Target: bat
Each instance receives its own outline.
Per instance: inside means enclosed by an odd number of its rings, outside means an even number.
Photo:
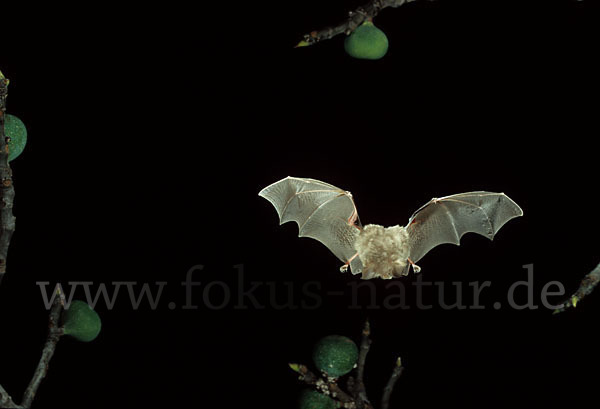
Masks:
[[[463,193],[432,199],[413,213],[406,226],[385,227],[374,224],[362,225],[351,193],[315,179],[287,177],[262,189],[258,194],[274,206],[279,216],[280,224],[293,221],[299,225],[299,237],[310,237],[319,241],[344,263],[339,270],[345,273],[349,266],[352,274],[361,274],[362,279],[380,278],[389,279],[408,275],[410,268],[417,274],[421,269],[415,264],[433,248],[444,243],[460,244],[460,237],[469,232],[477,233],[492,240],[500,228],[508,221],[523,214],[522,209],[504,193],[478,191]]]

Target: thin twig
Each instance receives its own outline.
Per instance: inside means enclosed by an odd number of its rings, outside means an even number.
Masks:
[[[49,363],[54,353],[57,344],[65,329],[61,326],[59,321],[63,306],[62,299],[60,296],[56,296],[49,317],[49,327],[48,336],[42,352],[42,354],[32,378],[23,396],[21,405],[16,405],[8,393],[0,384],[0,408],[15,409],[29,409],[41,383],[48,371],[49,367]]]
[[[321,41],[330,39],[342,33],[348,35],[353,32],[356,28],[366,21],[371,20],[382,10],[388,7],[396,8],[408,3],[416,1],[417,0],[370,0],[367,4],[354,10],[349,12],[346,20],[335,26],[327,27],[323,29],[314,31],[304,36],[303,40],[298,43],[295,47],[300,47],[309,46]]]
[[[399,357],[396,362],[395,366],[389,379],[384,389],[382,397],[381,405],[381,409],[389,409],[389,401],[395,385],[400,376],[401,376],[404,368]]]
[[[354,389],[355,398],[357,401],[357,405],[359,409],[373,409],[367,396],[366,389],[364,382],[364,371],[367,355],[369,351],[371,343],[370,334],[370,324],[367,318],[363,328],[357,366],[357,371]]]
[[[563,306],[555,310],[554,313],[558,313],[564,311],[569,308],[574,307],[582,300],[591,293],[594,289],[600,282],[600,264],[598,264],[592,271],[585,276],[581,282],[579,287],[575,293],[563,304]]]
[[[26,409],[30,407],[33,400],[43,379],[46,375],[49,368],[49,363],[55,351],[56,346],[60,338],[64,333],[64,328],[60,324],[60,317],[63,307],[60,296],[57,295],[54,300],[54,303],[49,316],[49,330],[46,342],[42,351],[42,355],[32,378],[27,388],[24,393],[22,401],[22,407]]]
[[[0,220],[0,284],[6,271],[6,262],[9,245],[15,228],[15,218],[12,212],[14,197],[14,191],[12,179],[12,172],[8,160],[9,153],[8,150],[8,139],[4,131],[7,90],[9,82],[0,71]]]

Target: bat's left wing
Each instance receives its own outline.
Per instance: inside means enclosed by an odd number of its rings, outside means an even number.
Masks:
[[[475,192],[463,193],[440,198],[434,198],[415,212],[411,217],[407,226],[409,246],[409,257],[412,262],[416,263],[433,248],[444,243],[460,244],[460,238],[470,231],[487,237],[491,240],[500,228],[511,219],[523,215],[523,211],[516,203],[503,193],[477,191]]]
[[[261,190],[259,196],[265,198],[275,207],[280,219],[280,225],[292,220],[298,224],[300,237],[310,237],[319,241],[323,244],[342,261],[349,265],[353,274],[359,274],[362,270],[362,264],[360,258],[355,256],[354,242],[359,234],[360,223],[354,202],[350,193],[327,183],[312,179],[305,178],[287,177]]]

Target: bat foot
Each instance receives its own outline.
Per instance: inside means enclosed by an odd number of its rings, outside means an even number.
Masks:
[[[358,258],[358,252],[354,254],[345,264],[340,267],[340,272],[344,273],[347,271],[350,264],[357,256]]]
[[[413,262],[409,257],[408,259],[407,259],[415,274],[420,272],[421,271],[421,267],[420,267]]]

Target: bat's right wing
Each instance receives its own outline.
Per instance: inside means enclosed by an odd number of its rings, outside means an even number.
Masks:
[[[259,195],[269,201],[275,208],[279,216],[281,224],[294,220],[299,226],[299,237],[310,237],[321,242],[344,263],[350,262],[351,272],[358,275],[362,270],[362,264],[359,257],[355,257],[354,243],[360,232],[354,223],[360,224],[353,199],[350,193],[334,186],[314,179],[287,177],[261,190]]]
[[[412,215],[406,228],[409,240],[409,258],[414,264],[433,248],[444,243],[450,243],[459,245],[461,237],[470,231],[492,239],[498,230],[507,222],[515,217],[522,216],[523,212],[518,205],[503,193],[478,191],[474,192],[464,193],[433,199],[419,209]]]

